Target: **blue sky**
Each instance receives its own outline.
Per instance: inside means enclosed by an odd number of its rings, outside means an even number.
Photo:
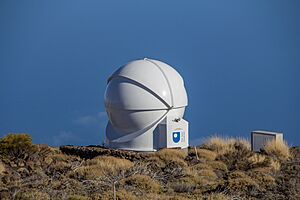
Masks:
[[[0,5],[0,137],[10,132],[19,133],[23,132],[31,134],[35,143],[45,143],[52,145],[72,144],[77,145],[99,144],[103,141],[105,127],[107,120],[103,103],[103,97],[108,76],[120,66],[131,60],[147,57],[161,60],[170,64],[184,77],[189,99],[189,105],[184,116],[190,123],[190,136],[192,144],[197,144],[210,135],[220,135],[249,137],[251,130],[259,129],[284,132],[285,138],[291,145],[300,145],[300,1],[295,0],[285,1],[272,0],[268,1],[255,0],[247,1],[217,1],[213,0],[201,1],[143,1],[139,0],[119,1],[79,1],[75,0],[35,1],[21,1],[1,0]]]

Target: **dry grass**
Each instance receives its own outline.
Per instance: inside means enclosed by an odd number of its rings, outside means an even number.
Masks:
[[[197,155],[199,159],[199,160],[208,161],[212,161],[216,159],[217,155],[216,153],[210,150],[206,149],[197,148],[195,152],[195,149],[193,149],[189,150],[193,153],[197,154]]]
[[[60,153],[52,155],[50,155],[44,158],[47,159],[51,160],[51,162],[49,161],[50,163],[53,162],[68,161],[68,160],[70,156]]]
[[[262,163],[266,161],[266,157],[265,155],[257,154],[253,154],[252,156],[248,158],[248,160],[250,163],[254,165]]]
[[[224,194],[220,193],[211,193],[213,194],[209,194],[206,199],[209,200],[229,200],[232,199],[228,196]]]
[[[156,181],[152,179],[151,178],[151,177],[144,175],[137,174],[129,177],[123,180],[122,179],[122,183],[128,185],[133,186],[142,190],[148,193],[157,193],[159,192],[161,188],[160,184]]]
[[[211,169],[205,169],[198,171],[198,176],[202,177],[200,178],[204,178],[208,179],[213,180],[217,179],[217,176],[215,172]]]
[[[137,198],[134,194],[129,191],[123,190],[125,189],[120,189],[122,190],[117,190],[116,193],[117,200],[137,200],[141,198]],[[99,200],[110,200],[114,199],[113,192],[114,191],[107,191],[103,193],[99,198]]]
[[[254,153],[254,154],[247,158],[247,164],[249,167],[250,168],[264,167],[268,167],[270,164],[270,159],[269,159],[264,155],[258,153]]]
[[[156,167],[157,168],[164,168],[166,165],[166,163],[162,160],[155,154],[153,154],[147,158],[146,161],[146,162],[151,164],[151,165]]]
[[[187,156],[185,151],[178,149],[163,149],[159,151],[155,154],[158,155],[161,159],[166,160],[172,160],[173,157],[180,158],[178,159],[183,159]]]
[[[281,161],[285,161],[291,158],[291,155],[290,150],[288,144],[284,141],[274,140],[270,140],[264,145],[263,149],[267,155],[274,157]]]
[[[89,198],[84,196],[78,195],[72,195],[68,197],[68,200],[89,200]]]
[[[197,164],[192,166],[192,169],[199,170],[197,171],[205,169],[212,170],[218,170],[226,172],[228,171],[226,164],[221,161],[206,161],[208,162],[201,163],[197,163]]]
[[[262,187],[264,188],[272,186],[276,185],[275,184],[275,179],[274,177],[270,175],[270,171],[266,169],[262,168],[257,168],[259,169],[254,169],[248,172],[249,176],[253,179],[258,183],[260,188]]]
[[[216,170],[218,170],[226,172],[228,171],[227,165],[223,162],[221,161],[210,161],[206,163],[213,169]]]
[[[162,194],[157,194],[149,193],[151,194],[146,194],[145,196],[138,198],[141,200],[188,200],[193,199],[188,196],[190,195],[184,194],[181,195],[177,193],[176,195],[172,196],[169,194],[170,195]],[[195,199],[200,199],[198,198],[197,198]]]
[[[192,169],[199,170],[207,169],[211,169],[212,168],[209,164],[205,163],[197,163],[197,164],[192,166]]]
[[[191,193],[196,189],[196,185],[192,183],[186,182],[179,182],[171,184],[171,186],[174,191],[174,192],[179,193]]]
[[[96,179],[100,177],[107,176],[112,176],[116,175],[122,171],[123,170],[127,170],[133,166],[133,164],[131,161],[124,159],[117,158],[109,156],[104,156],[100,157],[97,157],[91,160],[86,161],[83,166],[79,167],[74,170],[74,173],[70,174],[71,177],[77,177],[85,179]]]
[[[233,191],[240,192],[247,191],[251,190],[255,188],[259,188],[259,186],[255,180],[254,180],[243,172],[241,171],[235,171],[231,173],[230,173],[228,177],[228,183],[226,187],[228,190]]]
[[[232,138],[226,137],[224,138],[215,136],[207,139],[202,146],[203,148],[208,149],[217,153],[219,156],[222,155],[226,154],[230,152],[235,151],[235,145],[238,144],[244,146],[245,148],[250,150],[251,148],[251,146],[248,140],[241,138]]]
[[[0,160],[0,175],[3,175],[5,171],[5,166]]]
[[[46,193],[44,193],[36,189],[29,189],[25,191],[21,191],[17,193],[14,199],[17,200],[42,200],[40,199],[46,200],[50,199],[50,196]]]
[[[187,153],[185,151],[177,149],[163,149],[159,151],[155,154],[157,156],[166,163],[173,163],[182,167],[187,166],[187,164],[184,160],[187,155]]]
[[[279,161],[271,159],[270,163],[270,167],[275,171],[279,171],[281,167],[281,165]]]

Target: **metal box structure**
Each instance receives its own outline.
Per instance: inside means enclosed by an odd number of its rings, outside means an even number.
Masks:
[[[256,130],[258,131],[252,131],[251,134],[251,147],[252,151],[256,151],[257,152],[261,150],[266,143],[267,142],[271,140],[279,141],[283,141],[283,133],[274,132],[266,131]]]
[[[183,119],[177,118],[174,116],[167,116],[158,126],[158,133],[156,133],[159,137],[155,140],[159,142],[158,143],[157,149],[164,148],[187,148],[189,144],[188,141],[189,141],[188,128],[188,123],[187,121]]]
[[[161,61],[144,58],[146,59],[132,61],[121,67],[109,77],[104,97],[105,106],[109,121],[106,128],[106,137],[105,144],[107,147],[119,149],[139,151],[155,151],[164,148],[184,148],[188,147],[188,122],[183,119],[185,108],[188,104],[187,94],[185,88],[183,79],[177,71],[169,65]]]

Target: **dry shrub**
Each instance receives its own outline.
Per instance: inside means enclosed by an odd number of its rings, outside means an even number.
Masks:
[[[83,166],[79,167],[73,171],[75,172],[70,175],[72,177],[76,177],[86,179],[96,179],[100,177],[107,176],[114,176],[121,172],[123,170],[127,170],[133,166],[133,164],[131,161],[124,159],[117,158],[110,156],[100,156],[102,157],[97,157],[91,160],[86,161]]]
[[[213,170],[209,169],[203,169],[199,171],[198,172],[198,176],[202,177],[200,178],[205,178],[210,180],[214,180],[217,179],[217,175],[216,174]]]
[[[46,200],[50,199],[50,196],[46,193],[42,193],[44,192],[39,191],[36,189],[29,189],[27,190],[21,191],[16,194],[14,199],[17,200],[42,200],[40,199]]]
[[[145,194],[147,195],[139,199],[146,200],[150,200],[148,199],[155,200],[189,200],[191,199],[188,194],[182,194],[182,196],[179,195],[181,194],[176,194],[176,196],[171,196],[169,193],[168,195],[164,194],[155,194],[151,193],[149,194]]]
[[[229,152],[234,151],[235,151],[235,146],[236,144],[240,145],[249,150],[252,149],[249,147],[251,147],[250,143],[245,139],[241,138],[223,138],[215,136],[207,139],[202,146],[203,148],[208,149],[215,152],[219,155],[223,155]]]
[[[147,164],[148,162],[150,166],[151,165],[154,170],[160,168],[164,168],[166,165],[167,164],[156,155],[154,153],[153,156],[149,156],[146,160]]]
[[[212,161],[216,159],[217,155],[216,153],[210,150],[206,149],[196,149],[196,152],[195,149],[190,150],[197,155],[200,160],[208,161]]]
[[[150,178],[149,176],[137,174],[129,177],[123,180],[122,183],[126,184],[127,185],[133,186],[142,190],[146,191],[147,193],[151,192],[152,193],[157,193],[159,192],[161,188],[160,184],[156,181]]]
[[[117,200],[137,200],[141,198],[138,198],[132,193],[123,189],[121,190],[117,190],[116,193]],[[113,192],[114,191],[108,191],[101,194],[100,199],[103,200],[110,200],[114,199]]]
[[[178,149],[166,149],[168,148],[160,150],[156,153],[161,159],[166,160],[170,159],[171,158],[176,157],[182,159],[183,159],[187,156],[185,151]]]
[[[68,197],[68,200],[88,200],[89,198],[84,196],[78,195],[72,195]]]
[[[29,156],[37,152],[38,149],[36,145],[32,144],[32,140],[30,135],[26,134],[9,134],[0,139],[0,154],[3,158],[5,160],[10,160],[27,159],[30,157]]]
[[[208,164],[212,169],[217,170],[223,171],[226,172],[228,171],[227,165],[223,162],[221,161],[211,161],[207,162],[207,166]]]
[[[180,193],[191,193],[196,189],[196,185],[192,183],[186,182],[175,182],[177,183],[173,183],[171,186],[171,188],[175,191],[173,192]]]
[[[226,164],[221,161],[208,161],[204,163],[197,163],[197,164],[192,166],[192,168],[199,171],[200,170],[206,169],[207,170],[218,170],[226,172],[228,171]]]
[[[264,163],[266,160],[266,156],[264,155],[258,154],[254,154],[248,158],[248,160],[252,165],[256,165],[262,163]]]
[[[9,191],[4,189],[2,189],[0,192],[0,199],[3,200],[11,200],[12,198]],[[2,185],[1,184],[1,188],[4,188]]]
[[[176,149],[162,149],[156,153],[156,157],[157,156],[167,164],[169,163],[173,163],[182,167],[187,166],[186,162],[184,160],[187,155],[187,153],[182,150]]]
[[[271,159],[270,162],[270,167],[275,171],[279,171],[281,169],[281,165],[279,161]]]
[[[229,170],[248,170],[250,166],[249,167],[248,160],[247,160],[253,153],[249,148],[242,143],[237,141],[231,145],[227,148],[231,150],[229,150],[225,153],[218,156],[217,160],[224,162]]]
[[[210,200],[229,200],[232,199],[228,196],[224,194],[220,193],[212,193],[208,195],[205,199]]]
[[[256,181],[259,185],[259,186],[264,188],[271,187],[275,186],[275,178],[269,174],[270,172],[270,171],[263,168],[256,168],[258,169],[254,169],[248,172],[249,176]]]
[[[275,160],[272,158],[265,155],[264,155],[257,153],[252,153],[254,154],[247,158],[247,162],[246,163],[249,167],[249,169],[253,169],[252,171],[256,169],[260,170],[261,169],[267,170],[266,173],[271,172],[276,172],[280,170],[281,165],[279,161]]]
[[[180,196],[176,195],[178,196],[174,196],[169,198],[165,198],[165,200],[189,200],[192,198],[184,197],[188,195]]]
[[[39,144],[37,145],[36,145],[39,157],[44,158],[48,156],[49,155],[59,154],[60,153],[59,150],[48,146],[49,145]]]
[[[254,180],[243,172],[241,171],[235,171],[231,173],[230,173],[228,177],[228,182],[226,188],[230,191],[243,192],[259,188],[259,186],[255,180]]]
[[[196,171],[192,170],[190,170],[188,174],[185,177],[181,178],[178,179],[173,182],[169,183],[168,186],[170,188],[175,192],[178,193],[189,193],[193,192],[196,188],[197,184],[202,183],[201,181],[202,180],[198,178],[197,173]]]
[[[249,168],[268,167],[270,164],[270,159],[268,158],[264,155],[256,153],[254,153],[254,154],[247,158],[247,165],[249,165]]]
[[[187,168],[190,170],[186,170],[187,172],[185,177],[179,179],[171,184],[171,188],[172,188],[177,191],[180,190],[177,188],[180,188],[180,184],[183,185],[181,189],[181,191],[188,190],[188,188],[193,189],[191,188],[196,189],[193,193],[201,194],[202,193],[206,191],[214,190],[219,185],[221,180],[218,180],[217,176],[213,170],[206,169],[200,170],[199,171],[192,168]],[[173,184],[177,184],[175,189]]]
[[[51,164],[51,166],[49,168],[52,173],[55,172],[59,172],[63,174],[64,173],[68,172],[71,168],[72,167],[71,163],[65,162],[58,162]]]
[[[45,157],[44,160],[44,164],[48,165],[47,169],[48,173],[52,173],[56,172],[65,173],[71,169],[72,165],[71,161],[76,157],[72,156],[68,156],[64,154],[53,154],[55,155],[50,155]]]
[[[264,152],[268,155],[273,157],[281,161],[285,161],[291,158],[291,155],[290,150],[288,145],[285,141],[275,140],[271,140],[267,142],[266,143],[263,148]]]
[[[198,170],[207,169],[211,169],[211,166],[209,164],[205,163],[197,163],[197,164],[192,166],[193,169]]]
[[[0,160],[0,175],[3,175],[6,169],[5,168],[4,162],[3,164]]]
[[[56,154],[53,155],[47,156],[49,158],[53,161],[56,162],[64,161],[68,161],[68,159],[72,156],[70,156],[60,153]]]

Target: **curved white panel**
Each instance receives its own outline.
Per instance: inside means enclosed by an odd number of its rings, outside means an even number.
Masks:
[[[105,97],[105,106],[108,108],[120,109],[129,110],[148,110],[163,109],[167,109],[168,107],[164,101],[152,91],[149,90],[142,85],[138,83],[122,77],[117,77],[110,80],[107,86]]]

